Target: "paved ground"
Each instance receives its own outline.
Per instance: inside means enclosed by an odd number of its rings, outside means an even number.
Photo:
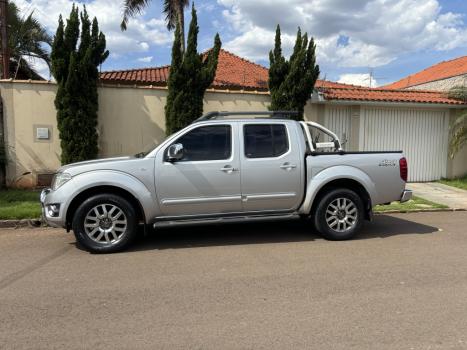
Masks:
[[[169,229],[139,240],[130,252],[111,255],[91,255],[75,247],[73,236],[54,229],[0,229],[0,349],[7,349],[141,349],[293,349],[467,349],[467,212],[439,212],[390,215],[379,215],[372,224],[366,225],[360,239],[346,242],[327,242],[309,233],[306,225],[300,222],[210,227],[191,229]]]
[[[463,209],[467,209],[467,191],[462,189],[457,188],[439,183],[431,182],[426,183],[409,183],[407,186],[408,188],[413,190],[415,195],[431,201],[449,206],[450,208]]]

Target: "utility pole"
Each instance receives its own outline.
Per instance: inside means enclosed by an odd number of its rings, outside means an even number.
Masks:
[[[0,27],[1,32],[0,34],[1,44],[2,66],[3,70],[2,79],[9,79],[9,60],[7,26],[7,9],[8,5],[7,0],[0,0]],[[4,148],[5,157],[6,156],[6,152],[4,132],[4,117],[3,100],[0,95],[0,147]],[[0,161],[0,188],[4,187],[6,180],[6,174],[5,161]]]
[[[7,16],[8,0],[0,0],[0,16],[1,44],[2,66],[3,70],[2,79],[9,79],[9,65],[10,61],[8,45],[7,22]]]

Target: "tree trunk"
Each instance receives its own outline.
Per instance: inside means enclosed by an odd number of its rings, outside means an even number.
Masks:
[[[8,0],[0,0],[0,14],[1,14],[0,18],[1,24],[0,22],[1,30],[1,43],[2,63],[2,67],[3,71],[2,76],[3,79],[10,79],[9,72],[9,62],[10,58],[8,44],[8,32],[7,34],[8,29],[7,18]]]
[[[185,40],[184,21],[184,10],[182,2],[179,1],[177,18],[178,20],[178,24],[180,28],[181,40],[181,50],[183,54],[185,51]]]
[[[0,97],[0,146],[3,146],[5,159],[7,155],[7,151],[5,141],[5,135],[4,137],[5,132],[4,125],[3,100],[1,96]],[[5,161],[5,165],[0,158],[0,189],[4,188],[6,185],[6,163]]]

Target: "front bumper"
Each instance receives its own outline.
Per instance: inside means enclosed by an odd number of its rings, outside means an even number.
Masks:
[[[48,188],[41,191],[40,198],[42,213],[42,218],[49,226],[56,227],[65,227],[65,222],[63,206],[60,205],[61,203],[57,201],[52,190]],[[50,215],[48,209],[47,211],[48,206],[53,204],[57,204],[61,207],[57,215],[53,216]]]
[[[401,197],[400,201],[401,203],[409,201],[411,198],[412,200],[413,192],[410,190],[404,190]]]

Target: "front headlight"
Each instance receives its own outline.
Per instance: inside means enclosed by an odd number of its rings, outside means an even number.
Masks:
[[[52,190],[56,190],[71,179],[71,175],[68,173],[64,172],[60,172],[55,175],[53,180],[52,183]]]

